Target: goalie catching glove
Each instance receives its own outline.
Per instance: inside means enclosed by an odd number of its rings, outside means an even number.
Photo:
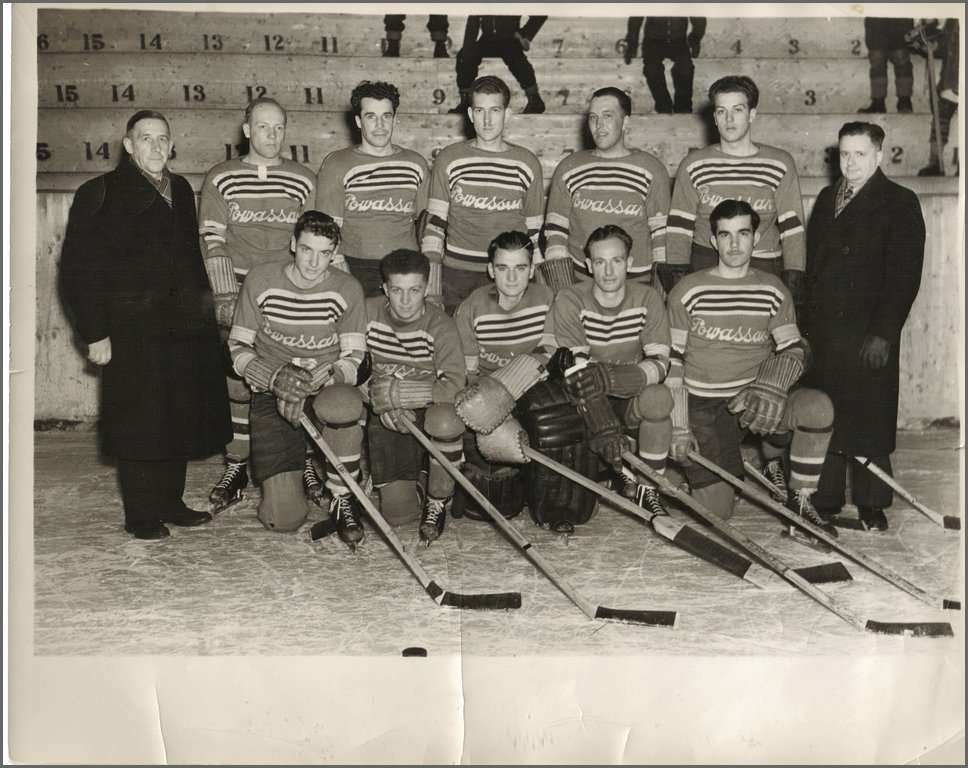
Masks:
[[[525,354],[514,357],[506,366],[489,375],[480,377],[477,382],[466,387],[458,393],[455,399],[455,409],[462,421],[473,431],[485,435],[494,431],[511,413],[518,399],[534,385],[547,378],[547,372],[543,365],[531,355]]]
[[[742,391],[731,399],[727,406],[728,410],[733,414],[744,411],[739,424],[755,434],[771,434],[777,431],[785,411],[789,389],[800,377],[804,369],[801,358],[790,354],[772,355],[761,364],[755,380]]]

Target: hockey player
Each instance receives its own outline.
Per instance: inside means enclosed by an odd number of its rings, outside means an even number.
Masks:
[[[234,367],[253,391],[251,413],[253,479],[262,485],[262,501],[258,508],[258,519],[271,531],[294,531],[308,518],[301,477],[307,443],[298,421],[308,401],[323,426],[322,435],[344,464],[358,478],[362,437],[363,399],[355,386],[358,368],[365,350],[365,320],[362,288],[355,278],[331,266],[340,238],[339,229],[331,217],[311,209],[298,218],[291,240],[295,260],[255,266],[245,278],[228,344]],[[326,483],[332,495],[329,511],[341,539],[352,545],[364,537],[358,504],[335,469],[328,468]]]
[[[552,311],[557,343],[571,350],[578,365],[565,372],[564,388],[584,420],[590,448],[627,479],[620,456],[632,446],[625,429],[635,431],[638,453],[644,462],[660,473],[665,471],[671,433],[671,395],[662,383],[669,370],[670,339],[667,316],[661,297],[653,287],[626,281],[633,245],[631,237],[617,225],[606,225],[591,232],[585,247],[587,266],[593,280],[564,289],[556,296]],[[665,514],[656,489],[641,476],[633,491],[639,504],[657,514]]]
[[[382,256],[395,248],[417,249],[416,222],[426,208],[429,182],[429,166],[420,154],[392,143],[400,97],[397,87],[389,83],[362,81],[352,92],[350,101],[355,122],[361,133],[361,144],[332,152],[324,160],[317,175],[315,208],[334,217],[341,230],[341,250],[351,273],[360,281],[367,296],[379,294],[381,285],[379,265]]]
[[[759,216],[747,201],[726,200],[715,206],[710,217],[711,243],[720,256],[717,266],[687,275],[678,282],[667,299],[672,342],[672,366],[666,383],[674,399],[672,448],[673,458],[685,467],[693,495],[724,521],[732,515],[735,498],[732,488],[706,469],[690,463],[687,454],[692,449],[736,476],[745,475],[740,443],[745,429],[764,437],[764,453],[774,468],[767,473],[786,486],[780,456],[789,444],[789,475],[787,507],[835,536],[837,531],[814,511],[809,497],[816,489],[833,422],[833,407],[827,395],[814,389],[791,389],[804,370],[804,345],[797,325],[791,293],[777,276],[752,268],[752,255],[759,238]]]
[[[202,251],[215,302],[216,314],[224,341],[232,324],[240,287],[249,270],[262,263],[289,262],[293,228],[305,207],[312,202],[314,183],[313,174],[299,163],[280,156],[285,144],[287,115],[283,108],[272,98],[259,98],[247,104],[242,131],[250,143],[247,155],[219,163],[208,172],[202,184],[198,216]],[[250,390],[243,380],[229,372],[226,377],[233,425],[233,439],[226,447],[226,469],[210,493],[210,502],[218,509],[240,499],[242,491],[248,484]],[[311,455],[307,454],[305,463],[307,491],[315,498],[321,497],[322,489]]]
[[[487,248],[495,232],[523,230],[537,246],[544,210],[542,169],[537,157],[524,147],[508,143],[503,137],[509,115],[510,90],[500,78],[486,76],[474,80],[468,114],[474,126],[476,138],[446,146],[437,156],[432,169],[427,224],[420,248],[431,261],[430,298],[435,300],[443,291],[443,305],[449,314],[476,288],[487,283]]]
[[[493,430],[493,420],[504,420],[525,390],[545,376],[545,365],[556,348],[551,317],[552,291],[548,286],[532,283],[534,244],[524,232],[511,231],[499,234],[488,247],[488,273],[495,283],[477,289],[461,303],[454,316],[460,336],[470,386],[457,395],[457,413],[471,429]],[[476,448],[474,431],[464,434],[465,475],[508,517],[518,514],[524,503],[523,477],[516,466],[490,464]],[[454,517],[464,514],[475,519],[487,519],[461,489],[457,490],[453,507]],[[490,377],[498,382],[499,386],[490,387],[478,377]]]
[[[449,460],[458,466],[462,463],[462,435],[465,428],[453,408],[454,397],[466,380],[459,336],[453,319],[437,307],[426,302],[430,265],[426,255],[402,248],[386,255],[381,263],[385,296],[367,298],[366,346],[372,356],[373,372],[367,388],[371,413],[367,427],[372,480],[379,492],[382,514],[391,525],[400,525],[420,518],[419,536],[428,545],[441,535],[454,488],[454,479],[432,458],[424,476],[426,452],[408,430],[407,420],[425,431]]]
[[[584,246],[592,230],[607,224],[617,224],[632,237],[633,245],[628,278],[653,285],[653,263],[665,261],[665,233],[671,193],[669,175],[664,165],[649,152],[627,148],[626,141],[631,112],[631,98],[615,86],[596,90],[590,99],[587,121],[596,149],[576,152],[560,162],[554,173],[548,199],[545,229],[547,243],[545,261],[538,268],[546,281],[556,291],[574,282],[573,271],[588,279],[590,274],[585,266]]]
[[[721,142],[689,153],[678,166],[667,230],[666,265],[659,268],[659,276],[667,292],[686,273],[716,266],[718,258],[708,226],[709,214],[718,203],[727,199],[745,200],[757,212],[761,220],[758,243],[752,254],[754,268],[782,277],[798,304],[802,301],[805,248],[804,218],[800,188],[794,161],[787,151],[754,142],[752,133],[759,93],[756,84],[747,76],[728,76],[715,81],[708,92]]]

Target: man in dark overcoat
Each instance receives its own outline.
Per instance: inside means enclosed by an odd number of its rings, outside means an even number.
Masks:
[[[892,489],[851,457],[866,456],[887,473],[891,473],[890,454],[895,450],[899,381],[899,351],[901,332],[920,287],[925,239],[925,227],[920,204],[914,192],[889,180],[880,169],[884,131],[878,126],[864,121],[845,123],[839,131],[839,155],[842,178],[820,192],[808,224],[807,291],[803,326],[815,356],[804,382],[829,394],[835,406],[834,431],[813,502],[819,512],[835,515],[845,503],[846,467],[852,469],[852,499],[867,530],[886,530],[887,520],[883,510],[892,503]]]
[[[210,514],[189,509],[183,501],[188,459],[217,452],[232,436],[213,301],[200,250],[194,192],[187,181],[166,169],[172,148],[168,121],[158,112],[146,110],[131,116],[123,142],[127,154],[115,170],[81,185],[72,204],[61,259],[61,293],[91,361],[101,367],[100,439],[103,453],[117,458],[126,531],[141,539],[159,539],[170,535],[164,523],[195,526],[211,520]]]

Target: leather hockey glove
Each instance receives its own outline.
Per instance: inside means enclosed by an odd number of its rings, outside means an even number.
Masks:
[[[226,293],[222,294],[215,294],[213,299],[216,321],[220,328],[231,329],[233,322],[238,297],[238,293]]]
[[[621,423],[605,397],[587,399],[577,402],[577,409],[585,422],[589,438],[589,447],[617,471],[621,470],[623,452],[630,449],[630,440],[625,436]]]
[[[424,408],[432,403],[433,381],[416,381],[397,378],[393,376],[382,376],[369,380],[369,399],[374,412],[378,415],[392,410],[401,409],[415,410]]]
[[[513,357],[508,364],[489,375],[480,377],[477,383],[469,385],[459,392],[455,399],[455,409],[461,420],[472,430],[480,434],[488,434],[501,425],[511,413],[518,399],[533,386],[547,377],[547,372],[542,364],[533,356],[524,354]]]
[[[688,390],[683,386],[669,387],[673,397],[673,408],[671,416],[672,424],[672,432],[670,448],[670,455],[681,467],[688,467],[691,463],[687,455],[691,451],[698,451],[698,443],[690,427],[688,412]]]
[[[625,399],[636,396],[641,393],[647,384],[646,372],[637,365],[590,362],[579,370],[572,370],[565,378],[565,388],[574,399],[597,397],[608,395]]]
[[[740,419],[740,425],[749,429],[755,434],[765,435],[774,433],[780,425],[785,410],[789,388],[798,380],[803,371],[802,361],[797,357],[788,354],[772,355],[761,364],[756,379],[746,388],[730,400],[726,408],[732,413],[744,412]]]
[[[564,288],[575,284],[573,261],[567,255],[563,257],[547,259],[537,265],[537,273],[556,294]]]
[[[405,434],[410,434],[409,430],[404,420],[405,419],[412,423],[416,423],[416,416],[413,410],[406,409],[394,409],[380,414],[380,420],[384,427],[390,430]]]

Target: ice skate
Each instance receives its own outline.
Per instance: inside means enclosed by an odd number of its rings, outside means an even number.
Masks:
[[[228,461],[222,477],[215,485],[209,495],[209,500],[213,507],[213,512],[217,513],[245,499],[242,490],[248,486],[248,479],[247,466],[245,462],[238,462]]]

